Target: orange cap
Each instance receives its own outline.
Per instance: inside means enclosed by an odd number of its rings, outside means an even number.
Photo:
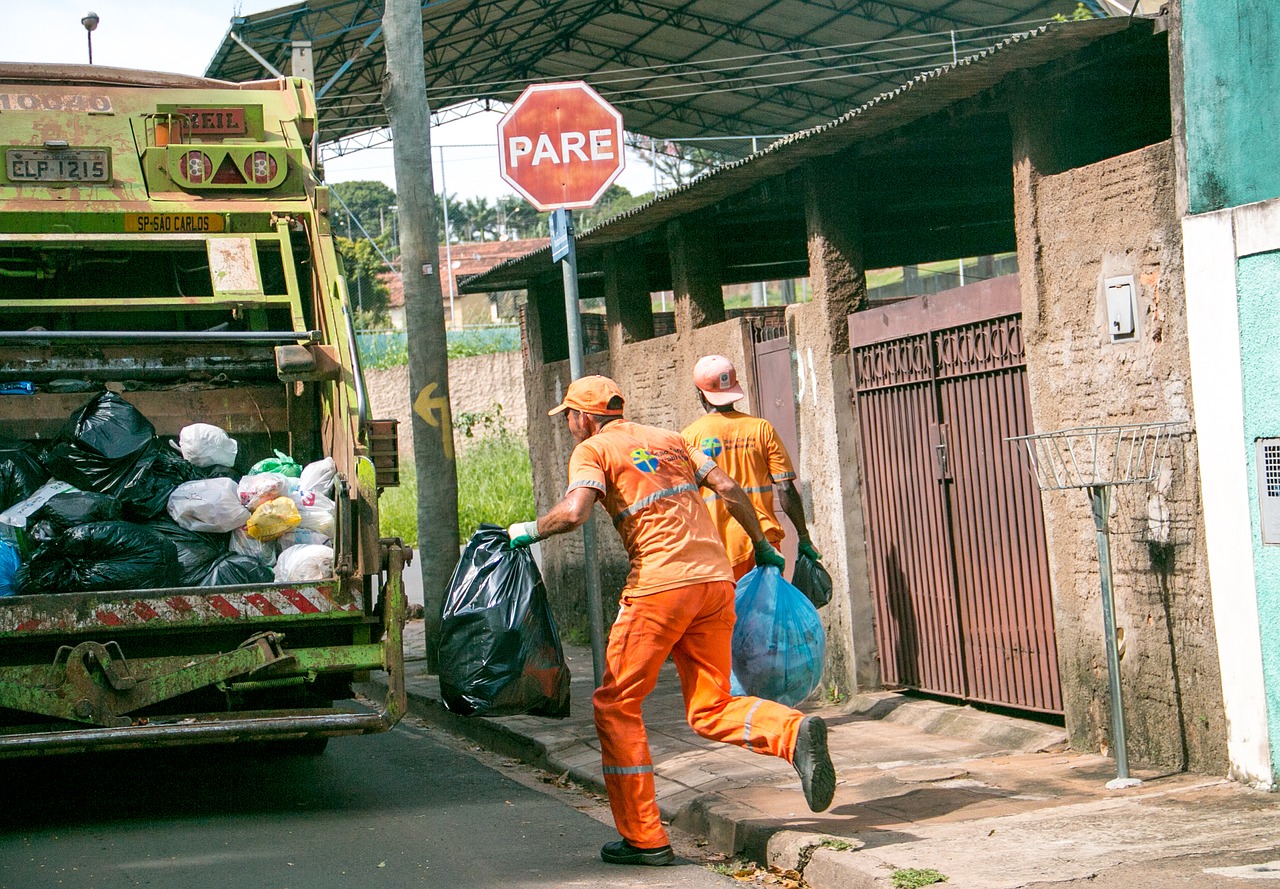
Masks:
[[[698,360],[693,371],[693,377],[695,384],[709,403],[715,406],[723,406],[731,404],[746,396],[738,382],[736,371],[729,359],[719,355],[707,355]]]
[[[623,410],[621,406],[611,409],[607,406],[613,398],[623,399],[621,390],[612,379],[599,375],[583,376],[570,384],[560,405],[549,411],[549,415],[554,415],[569,409],[600,416],[622,416]]]

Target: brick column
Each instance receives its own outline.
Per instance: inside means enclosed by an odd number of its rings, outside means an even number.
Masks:
[[[667,229],[667,241],[670,258],[675,306],[676,332],[682,336],[698,328],[725,321],[720,262],[711,226],[694,219],[681,218],[670,222]]]
[[[621,345],[653,338],[654,326],[651,297],[643,254],[636,250],[615,246],[607,250],[604,259],[604,283],[610,354],[616,357],[621,355]]]

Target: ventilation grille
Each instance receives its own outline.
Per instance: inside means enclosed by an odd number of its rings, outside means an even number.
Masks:
[[[1269,498],[1280,498],[1280,444],[1264,444],[1262,448],[1262,470],[1264,478],[1264,485],[1265,495]]]

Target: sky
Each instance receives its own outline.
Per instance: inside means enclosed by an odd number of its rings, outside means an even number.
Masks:
[[[87,62],[87,39],[80,20],[91,9],[101,20],[93,35],[94,64],[202,75],[227,32],[233,14],[251,14],[287,5],[284,0],[7,0],[0,0],[0,62]],[[443,155],[443,178],[451,197],[460,200],[482,196],[491,200],[514,192],[500,177],[496,138],[497,112],[489,112],[449,123],[432,130],[433,155],[437,166],[435,188],[439,194],[441,174],[438,166]],[[391,146],[387,144],[326,161],[325,174],[329,183],[376,178],[395,188]],[[652,169],[628,151],[625,168],[617,182],[635,193],[653,190]]]

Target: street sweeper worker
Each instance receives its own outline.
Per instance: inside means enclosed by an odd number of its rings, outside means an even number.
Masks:
[[[615,381],[601,376],[586,376],[572,383],[552,415],[564,413],[576,446],[569,461],[569,488],[563,500],[534,522],[517,523],[508,530],[515,548],[578,528],[590,518],[595,502],[601,499],[629,555],[631,569],[620,598],[620,610],[609,635],[603,681],[592,698],[609,801],[621,839],[604,845],[600,857],[614,864],[665,865],[675,860],[656,803],[653,769],[641,708],[668,656],[673,658],[679,674],[689,724],[700,736],[786,759],[798,772],[807,803],[814,812],[824,811],[832,801],[836,778],[828,751],[826,722],[780,704],[754,697],[733,697],[729,690],[735,588],[723,545],[699,492],[700,486],[715,491],[754,542],[756,561],[782,567],[782,557],[766,540],[751,504],[735,482],[704,455],[692,455],[678,433],[627,421],[623,416],[624,398]]]

